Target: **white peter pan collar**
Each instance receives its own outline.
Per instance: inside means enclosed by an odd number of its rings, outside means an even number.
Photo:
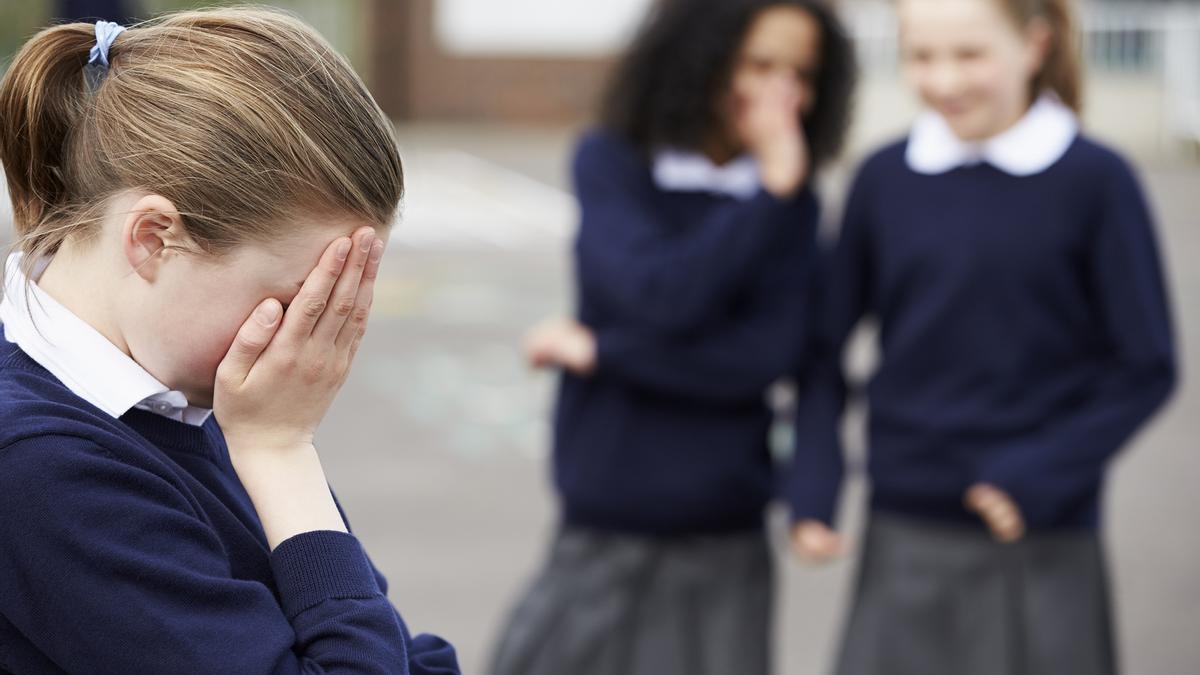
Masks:
[[[57,378],[74,393],[114,418],[118,418],[134,407],[195,426],[201,426],[213,412],[209,409],[190,406],[182,393],[170,390],[92,327],[39,288],[36,283],[28,284],[20,268],[22,253],[13,253],[6,263],[6,279],[3,297],[0,301],[0,321],[3,325],[5,340],[18,345],[27,355]],[[32,276],[37,279],[49,260],[39,263]]]
[[[910,134],[906,152],[906,162],[913,171],[924,174],[941,174],[959,167],[987,163],[1013,176],[1028,176],[1043,172],[1062,158],[1078,135],[1079,123],[1075,114],[1053,95],[1042,95],[1014,126],[998,135],[980,142],[967,142],[958,138],[941,115],[928,110],[917,119]]]
[[[762,186],[756,161],[749,155],[742,155],[721,166],[716,165],[703,154],[672,149],[666,149],[655,153],[653,165],[653,176],[656,186],[665,191],[706,192],[729,196],[742,200],[751,199]]]

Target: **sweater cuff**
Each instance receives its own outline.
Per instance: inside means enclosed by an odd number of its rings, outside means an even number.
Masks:
[[[989,484],[1003,491],[1016,503],[1028,528],[1036,530],[1056,527],[1060,524],[1064,511],[1094,489],[1102,479],[1103,465],[1089,468],[1080,466],[1067,473],[1059,472],[1053,473],[1044,466],[1026,466],[1009,463],[993,463],[976,472],[976,481]]]
[[[750,201],[758,201],[766,205],[783,209],[786,215],[792,215],[788,211],[799,208],[816,208],[817,204],[815,195],[810,186],[804,185],[794,194],[787,197],[780,197],[771,192],[764,187],[760,187],[754,197]]]
[[[793,493],[790,500],[791,518],[792,525],[807,520],[816,520],[833,529],[838,498],[838,491],[836,487],[821,489],[822,494],[817,494],[817,488],[814,487],[801,495]]]
[[[303,533],[285,540],[271,553],[271,564],[283,609],[290,620],[310,608],[331,599],[366,599],[382,595],[369,561],[358,539],[350,534],[326,530]]]
[[[595,364],[594,372],[599,373],[613,372],[613,364],[620,359],[620,354],[626,347],[618,334],[611,330],[594,331],[596,343]]]

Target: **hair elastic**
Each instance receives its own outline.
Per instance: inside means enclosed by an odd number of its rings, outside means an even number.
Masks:
[[[85,68],[85,73],[90,88],[94,91],[107,73],[109,66],[108,54],[112,44],[118,35],[127,29],[115,22],[105,21],[97,21],[95,25],[96,43],[91,49],[89,55],[89,60]]]

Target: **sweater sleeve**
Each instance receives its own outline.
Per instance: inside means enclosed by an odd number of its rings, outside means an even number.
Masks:
[[[832,526],[844,473],[844,462],[840,429],[847,396],[847,387],[842,367],[842,356],[849,335],[869,307],[871,286],[870,201],[868,172],[864,167],[852,186],[836,243],[818,258],[818,283],[814,284],[811,302],[816,317],[809,332],[801,377],[798,382],[793,456],[786,486],[794,522],[812,518]]]
[[[68,436],[36,436],[0,450],[0,612],[49,657],[67,671],[210,673],[217,672],[260,673],[457,673],[452,654],[442,643],[410,642],[400,617],[381,591],[374,570],[356,537],[330,530],[305,533],[283,541],[269,557],[279,596],[261,583],[235,578],[221,543],[186,496],[163,477],[126,464],[92,441]]]
[[[1176,369],[1169,305],[1150,215],[1139,185],[1130,169],[1116,158],[1103,188],[1084,272],[1106,357],[1096,367],[1097,375],[1089,396],[1070,413],[1044,428],[1015,452],[998,454],[990,464],[983,465],[979,479],[1005,489],[1017,502],[1032,527],[1052,526],[1063,512],[1099,479],[1108,461],[1167,399],[1175,383]]]
[[[411,637],[407,625],[393,605],[393,613],[403,632],[405,641],[408,645],[408,666],[410,675],[460,675],[456,650],[450,643],[438,636],[424,633]],[[382,594],[387,598],[389,586],[388,580],[375,564],[369,560],[373,575]],[[335,494],[335,501],[349,532],[354,532],[343,508]]]
[[[597,375],[618,378],[633,385],[663,394],[716,402],[739,402],[761,397],[767,387],[778,378],[795,373],[804,340],[803,329],[810,310],[805,302],[811,280],[817,216],[816,202],[810,195],[794,213],[796,231],[778,260],[766,261],[772,268],[739,296],[732,314],[709,329],[685,336],[662,335],[637,324],[611,323],[597,330]]]
[[[578,148],[573,165],[574,183],[581,211],[581,222],[576,244],[577,269],[580,291],[617,320],[650,333],[679,334],[696,330],[722,311],[726,301],[754,270],[754,266],[780,228],[797,226],[791,217],[790,201],[780,200],[763,190],[749,200],[726,204],[683,232],[672,232],[653,202],[653,187],[645,161],[632,148],[604,133],[586,135]]]

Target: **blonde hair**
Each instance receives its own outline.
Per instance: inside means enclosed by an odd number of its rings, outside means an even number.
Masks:
[[[1045,21],[1051,33],[1051,42],[1042,67],[1031,84],[1032,94],[1035,98],[1046,90],[1056,94],[1063,103],[1078,113],[1082,108],[1082,69],[1077,41],[1075,21],[1070,0],[1000,0],[1002,5],[1019,26],[1023,28],[1036,18]]]
[[[403,195],[402,165],[390,123],[345,59],[309,26],[274,9],[237,8],[174,13],[131,27],[117,37],[109,52],[110,70],[92,89],[83,74],[96,38],[93,24],[73,23],[46,28],[27,42],[16,56],[0,85],[0,154],[12,199],[18,246],[27,265],[57,250],[68,237],[91,234],[111,196],[130,189],[161,195],[173,202],[190,237],[204,253],[219,254],[247,241],[268,242],[280,236],[294,217],[352,215],[383,228],[391,224]]]

